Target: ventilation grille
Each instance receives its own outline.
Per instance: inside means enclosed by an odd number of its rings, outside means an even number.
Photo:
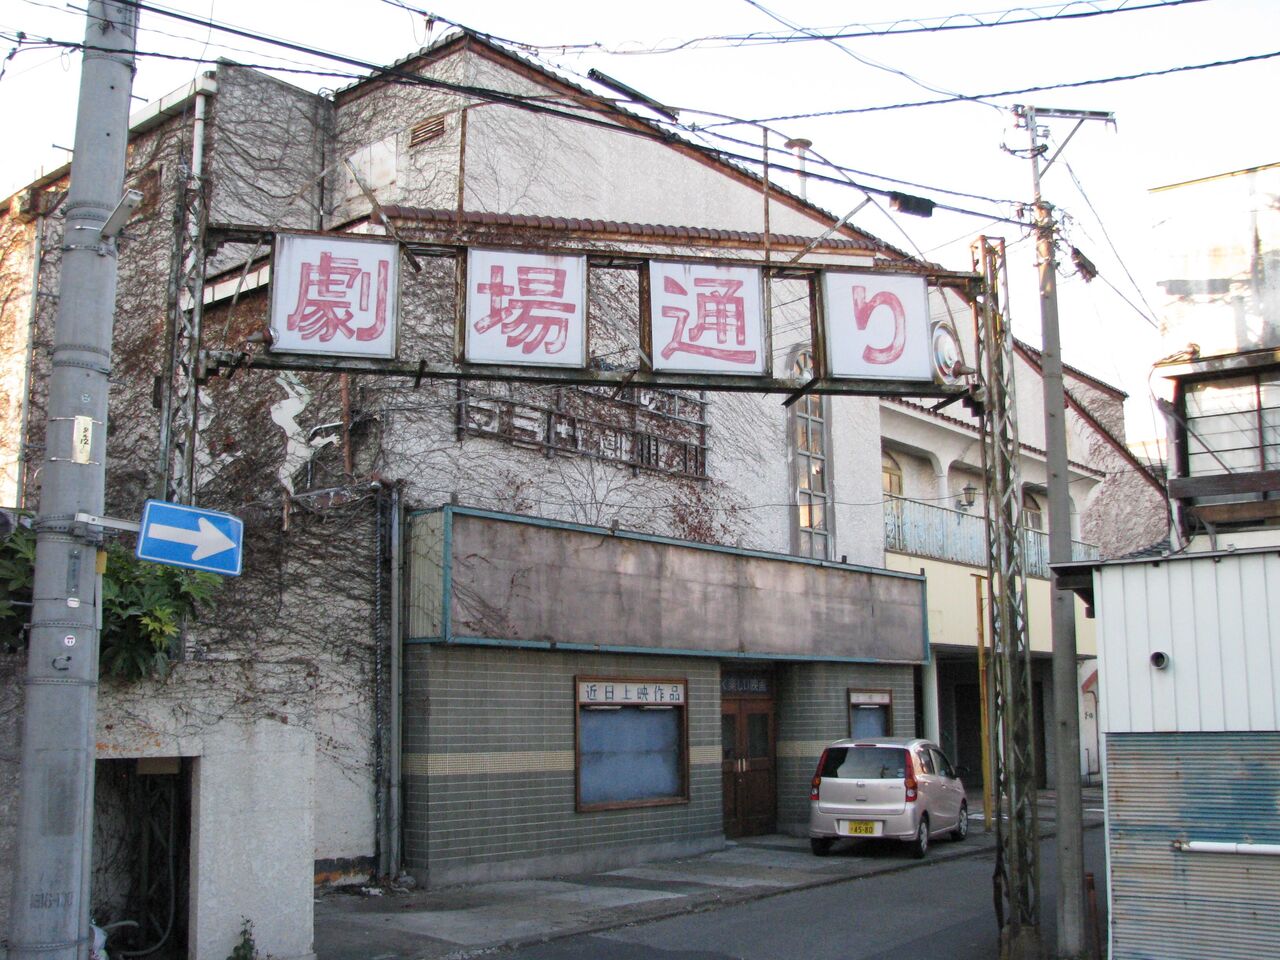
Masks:
[[[413,126],[410,131],[409,147],[413,148],[438,138],[445,132],[445,115],[439,115],[429,118]]]

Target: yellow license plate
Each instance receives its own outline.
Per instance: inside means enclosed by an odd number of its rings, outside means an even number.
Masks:
[[[874,835],[876,825],[874,821],[846,821],[845,824],[847,834],[852,835]]]

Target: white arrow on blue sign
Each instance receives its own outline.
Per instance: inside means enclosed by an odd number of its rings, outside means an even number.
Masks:
[[[237,577],[241,573],[243,529],[243,521],[230,514],[157,500],[148,500],[145,504],[135,553],[139,559]]]

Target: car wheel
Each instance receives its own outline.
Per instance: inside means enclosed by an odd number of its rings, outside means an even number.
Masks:
[[[968,832],[968,818],[967,803],[962,802],[956,827],[951,833],[951,838],[957,842],[966,839]]]
[[[810,844],[812,853],[816,856],[823,857],[829,854],[834,841],[829,838],[810,838]]]
[[[926,856],[929,846],[929,823],[927,815],[921,817],[921,820],[915,838],[909,842],[909,850],[912,857],[916,859],[922,859]]]

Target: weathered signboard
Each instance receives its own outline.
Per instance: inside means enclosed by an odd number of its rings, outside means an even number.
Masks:
[[[380,238],[364,238],[351,236],[278,234],[276,238],[271,285],[271,330],[273,351],[334,356],[393,359],[396,355],[399,291],[399,244]]]
[[[650,289],[650,356],[653,370],[737,374],[762,374],[765,370],[765,320],[762,305],[762,274],[758,268],[694,262],[682,263],[651,261],[649,265]]]
[[[830,377],[836,378],[866,378],[893,380],[933,380],[934,370],[927,290],[924,278],[917,276],[851,273],[826,271],[822,274],[826,342]]]
[[[457,351],[444,360],[420,353],[399,356],[400,242],[355,234],[277,234],[271,274],[271,348],[248,359],[259,368],[338,371],[422,378],[525,380],[545,383],[743,390],[916,396],[953,394],[965,388],[956,371],[962,362],[953,329],[930,321],[930,286],[945,277],[911,273],[865,272],[824,264],[797,272],[745,260],[605,258],[587,251],[561,252],[454,244],[428,248],[425,255],[455,260],[459,299],[455,301]],[[772,357],[778,348],[807,341],[817,347],[818,364],[805,384],[791,370],[775,375]],[[774,330],[771,306],[781,295],[777,283],[792,284],[780,306],[808,300],[808,307],[793,307],[783,328]],[[434,311],[413,316],[415,337],[452,311]],[[245,362],[226,351],[210,352],[213,371]],[[634,270],[640,279],[619,283],[618,274]],[[808,289],[797,297],[794,284],[800,278]]]
[[[586,359],[586,257],[475,249],[468,250],[465,322],[465,360],[470,363],[583,367]]]

